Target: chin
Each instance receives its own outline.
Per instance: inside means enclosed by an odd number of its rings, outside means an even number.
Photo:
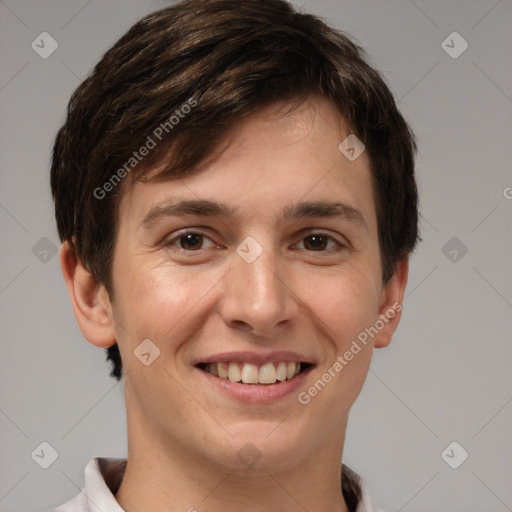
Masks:
[[[224,459],[232,470],[263,470],[267,472],[275,472],[297,464],[304,446],[304,436],[300,436],[297,432],[293,433],[285,427],[284,417],[278,422],[253,422],[246,422],[235,429],[228,429],[233,436],[228,439],[229,446],[222,452]],[[229,452],[229,457],[225,457]]]

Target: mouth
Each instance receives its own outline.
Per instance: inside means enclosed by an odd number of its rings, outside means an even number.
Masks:
[[[247,362],[223,361],[209,363],[205,362],[201,362],[195,365],[195,367],[212,376],[220,379],[234,383],[245,384],[251,386],[267,386],[278,385],[295,379],[300,375],[305,373],[313,366],[311,363],[290,361],[270,362],[258,364]]]

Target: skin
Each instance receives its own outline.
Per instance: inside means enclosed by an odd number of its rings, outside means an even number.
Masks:
[[[306,406],[298,402],[296,395],[312,386],[350,346],[358,335],[404,298],[409,261],[400,262],[392,279],[383,285],[374,198],[367,152],[351,163],[337,147],[350,132],[334,105],[322,98],[312,98],[289,114],[285,104],[273,104],[244,119],[226,138],[225,151],[197,175],[165,182],[137,183],[122,196],[113,266],[114,301],[76,258],[66,242],[60,250],[61,265],[77,320],[86,339],[101,348],[118,342],[124,366],[129,448],[127,471],[116,498],[126,512],[198,510],[202,512],[279,511],[314,510],[345,512],[347,508],[340,490],[341,463],[348,413],[363,385],[374,349],[388,345],[401,317],[399,312]],[[269,350],[293,350],[311,358],[316,365],[298,391],[273,403],[248,404],[221,394],[215,386],[208,386],[192,360],[225,351],[263,351]],[[235,218],[191,216],[162,218],[148,229],[138,227],[149,210],[166,199],[214,199],[238,210]],[[360,211],[367,226],[346,218],[321,218],[283,219],[283,208],[308,200],[342,201]],[[248,235],[254,238],[264,251],[253,263],[247,263],[235,250]],[[147,367],[132,352],[148,337],[160,350],[160,356]],[[250,441],[262,457],[248,468],[236,455]],[[176,236],[184,229],[205,234],[190,245]],[[320,232],[333,238],[323,238],[318,249],[309,237]]]

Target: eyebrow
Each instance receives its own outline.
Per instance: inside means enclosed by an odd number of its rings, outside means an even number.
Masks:
[[[360,211],[349,205],[339,201],[335,202],[321,201],[300,202],[292,207],[284,207],[283,212],[284,218],[324,217],[333,218],[343,218],[358,223],[367,230],[369,230],[364,217]]]
[[[176,216],[192,215],[210,217],[218,217],[231,218],[236,216],[238,208],[232,208],[220,202],[204,199],[169,201],[158,205],[154,207],[148,212],[140,223],[139,228],[147,229],[156,224],[159,220],[167,217]],[[317,200],[297,203],[291,207],[286,207],[282,210],[284,219],[313,217],[342,218],[358,223],[368,231],[368,226],[361,212],[355,208],[349,205],[339,201],[332,202]]]
[[[200,216],[207,216],[232,217],[236,216],[237,208],[231,208],[222,203],[204,199],[199,200],[185,200],[165,202],[154,207],[146,214],[138,228],[149,228],[162,218],[173,216],[195,215]]]

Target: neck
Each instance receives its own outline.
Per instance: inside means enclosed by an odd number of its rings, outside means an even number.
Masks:
[[[273,509],[282,512],[296,512],[300,510],[321,510],[327,512],[348,512],[341,488],[342,455],[346,424],[309,451],[301,447],[285,461],[265,463],[273,454],[264,455],[252,468],[236,469],[226,461],[230,454],[212,456],[183,445],[182,441],[161,437],[150,424],[141,423],[136,416],[128,414],[128,461],[125,474],[115,497],[125,512],[185,512],[238,512],[242,510],[249,512],[266,512]]]
[[[139,450],[130,450],[125,474],[115,498],[126,512],[143,512],[150,510],[157,512],[221,512],[238,512],[242,509],[249,512],[266,512],[271,509],[287,512],[295,512],[299,509],[339,512],[349,512],[341,491],[341,456],[332,457],[333,451],[326,448],[311,460],[305,461],[298,466],[279,471],[250,469],[243,472],[233,472],[208,460],[201,461],[175,450],[164,453],[151,447],[145,449],[139,445]]]

